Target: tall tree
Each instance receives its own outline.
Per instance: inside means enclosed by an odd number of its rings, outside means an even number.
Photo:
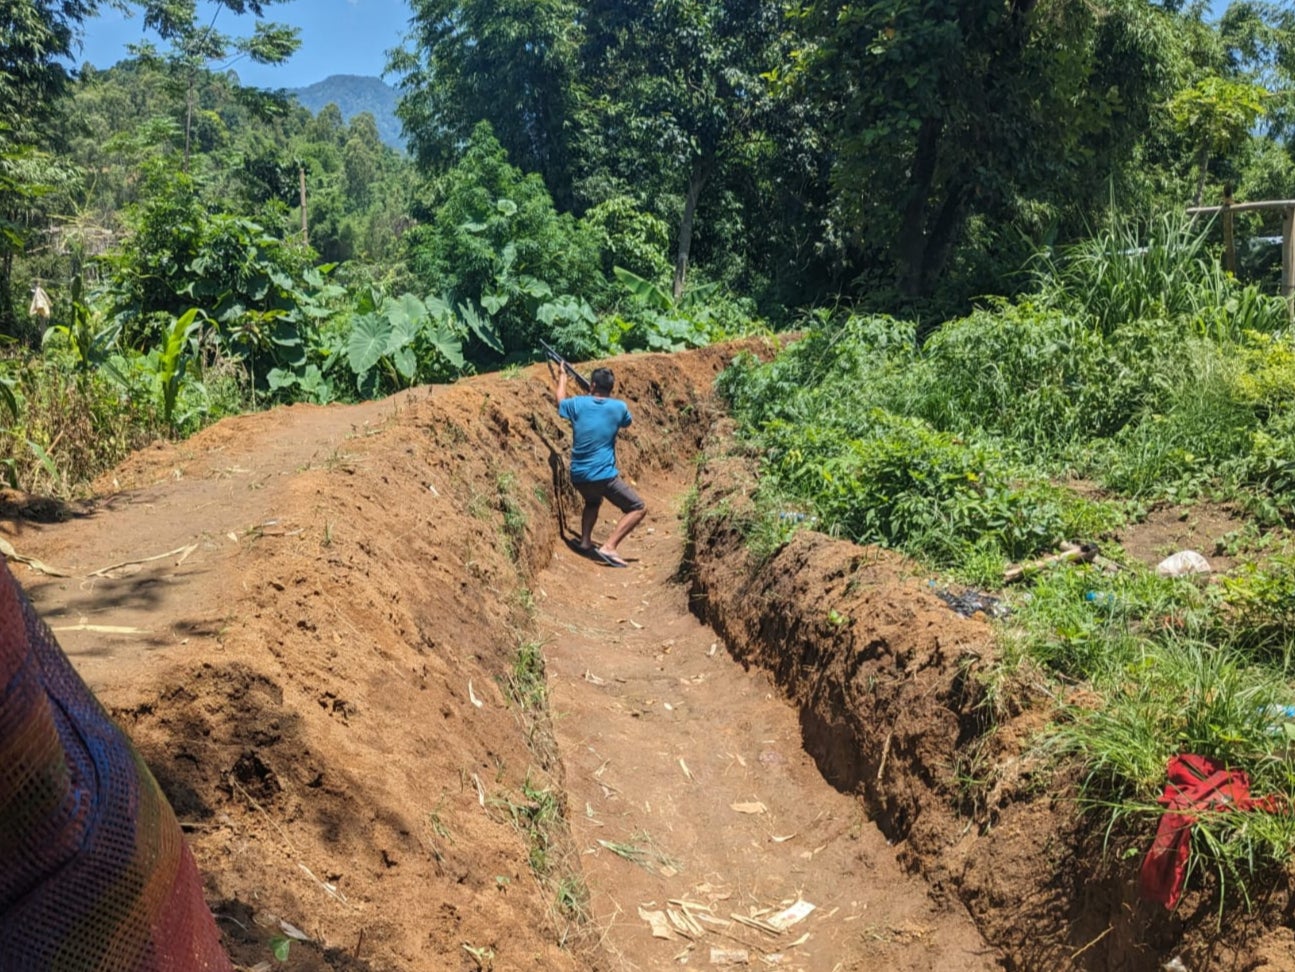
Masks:
[[[215,9],[210,21],[203,25],[198,19],[197,0],[142,0],[145,28],[152,29],[171,46],[162,56],[149,41],[134,45],[132,50],[144,63],[164,63],[182,82],[185,97],[184,148],[184,169],[188,171],[197,88],[207,70],[228,68],[245,56],[260,64],[277,64],[287,60],[299,47],[298,28],[264,21],[265,8],[286,0],[212,0]],[[239,16],[250,13],[257,19],[252,35],[241,37],[225,34],[216,29],[216,21],[225,12]]]
[[[817,100],[830,104],[838,218],[873,257],[893,264],[900,291],[910,296],[928,295],[943,272],[970,216],[980,214],[1002,221],[1021,194],[1057,201],[1092,188],[1119,168],[1170,88],[1165,62],[1172,56],[1172,15],[1140,0],[1116,0],[1099,8],[1080,0],[881,0],[870,4],[819,0],[803,9],[810,38],[798,62],[800,77]]]
[[[1176,93],[1167,106],[1175,123],[1197,146],[1198,176],[1194,199],[1194,205],[1201,205],[1211,153],[1222,152],[1247,137],[1262,114],[1268,91],[1260,86],[1226,79],[1211,75]]]
[[[410,45],[392,54],[389,69],[402,77],[398,85],[404,93],[398,111],[411,147],[423,166],[443,170],[462,154],[478,121],[488,121],[512,163],[524,171],[540,173],[558,206],[572,205],[571,140],[579,96],[577,70],[579,3],[563,0],[412,0]]]
[[[14,121],[38,119],[44,115],[55,98],[63,92],[68,76],[64,61],[72,56],[82,24],[98,10],[98,0],[6,0],[0,7],[0,118]]]
[[[651,193],[679,198],[673,290],[676,299],[684,292],[698,210],[707,189],[755,143],[766,137],[772,103],[764,75],[778,65],[783,4],[758,0],[595,0],[585,5],[584,85],[592,96],[593,130],[600,133],[606,167]]]

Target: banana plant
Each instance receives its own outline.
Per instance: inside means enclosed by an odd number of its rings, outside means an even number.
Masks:
[[[173,424],[176,403],[185,378],[189,357],[185,355],[186,348],[190,346],[194,335],[200,332],[207,317],[197,308],[191,308],[174,321],[166,333],[165,340],[157,356],[155,376],[160,388],[164,421]]]
[[[54,337],[62,339],[73,353],[77,372],[86,373],[105,359],[109,348],[115,343],[120,327],[115,324],[96,329],[96,316],[83,297],[83,279],[79,274],[73,277],[71,284],[70,318],[68,324],[55,324],[48,327],[42,336],[42,348],[46,347]]]

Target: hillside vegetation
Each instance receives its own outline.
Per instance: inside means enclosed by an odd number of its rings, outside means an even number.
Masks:
[[[321,112],[329,105],[336,105],[340,111],[344,122],[350,122],[356,115],[368,113],[374,119],[381,141],[389,147],[400,149],[405,146],[400,125],[396,116],[397,92],[378,78],[352,75],[332,75],[307,87],[289,90],[299,103],[314,114]]]

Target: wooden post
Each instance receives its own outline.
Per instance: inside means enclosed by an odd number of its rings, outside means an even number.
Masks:
[[[301,225],[302,229],[303,243],[309,246],[308,229],[307,198],[306,173],[303,164],[299,168],[300,186]]]
[[[1295,292],[1295,207],[1284,208],[1283,223],[1281,285],[1281,294],[1286,300],[1293,316],[1295,316],[1295,306],[1291,305],[1292,296]]]
[[[1224,270],[1235,277],[1237,273],[1237,259],[1234,234],[1234,219],[1231,209],[1234,202],[1233,198],[1232,185],[1225,185],[1221,211],[1224,247]]]

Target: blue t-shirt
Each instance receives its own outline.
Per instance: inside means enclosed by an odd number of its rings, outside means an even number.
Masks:
[[[570,477],[573,482],[596,482],[612,479],[619,475],[616,465],[614,444],[619,429],[630,425],[632,420],[628,407],[619,399],[582,395],[563,399],[558,406],[559,415],[573,424],[573,441],[570,465]]]

